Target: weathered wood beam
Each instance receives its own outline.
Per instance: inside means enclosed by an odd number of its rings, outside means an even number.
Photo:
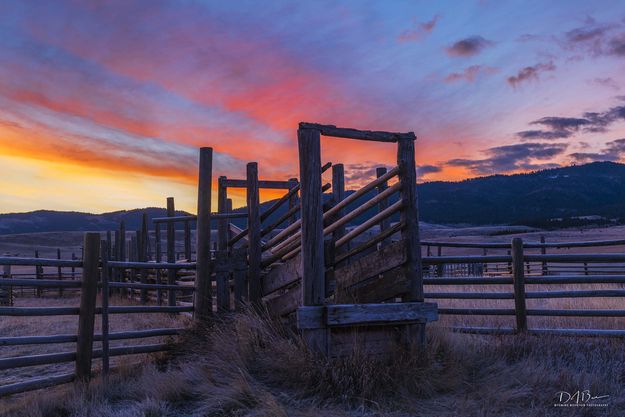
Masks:
[[[194,305],[194,318],[201,321],[205,320],[212,315],[211,257],[211,198],[212,176],[212,166],[213,152],[212,148],[205,147],[200,149],[199,164],[198,193],[198,209],[196,239],[196,271]]]
[[[417,136],[412,132],[402,133],[392,132],[360,130],[349,128],[342,128],[331,125],[326,125],[303,122],[299,122],[299,129],[308,129],[318,131],[321,135],[328,136],[372,141],[389,142],[397,142],[400,140],[415,140]]]

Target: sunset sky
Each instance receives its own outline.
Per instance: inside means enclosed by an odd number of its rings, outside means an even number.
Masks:
[[[415,132],[419,181],[454,180],[497,173],[510,173],[592,161],[625,159],[625,1],[615,1],[277,1],[4,1],[0,2],[0,213],[47,209],[99,212],[150,206],[164,206],[167,195],[176,197],[177,208],[195,212],[198,147],[211,146],[215,150],[214,177],[244,178],[246,162],[257,161],[262,179],[287,179],[298,175],[296,131],[299,120],[365,129]],[[394,146],[328,138],[322,141],[323,160],[345,163],[349,189],[370,178],[377,166],[394,164]],[[233,194],[237,206],[245,202],[243,194]]]

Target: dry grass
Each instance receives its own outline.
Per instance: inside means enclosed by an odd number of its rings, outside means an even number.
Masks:
[[[94,383],[89,390],[74,389],[43,397],[31,393],[19,401],[5,404],[4,415],[20,417],[85,416],[204,416],[526,416],[595,415],[620,416],[625,414],[625,354],[620,341],[600,339],[580,339],[537,337],[485,337],[450,334],[431,329],[425,351],[406,352],[398,348],[392,358],[374,359],[357,354],[341,359],[328,360],[310,353],[289,329],[257,314],[248,312],[235,315],[224,322],[190,333],[167,363],[147,363],[139,367],[124,368],[112,377],[109,384]],[[608,408],[564,409],[553,407],[557,391],[573,391],[587,389],[596,395],[610,395]]]

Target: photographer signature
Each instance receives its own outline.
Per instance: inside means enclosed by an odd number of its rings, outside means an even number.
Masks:
[[[578,390],[571,393],[570,392],[562,391],[557,392],[556,395],[557,400],[562,404],[573,403],[578,404],[583,403],[581,404],[587,403],[594,400],[598,400],[605,399],[609,398],[609,395],[592,395],[590,390]]]

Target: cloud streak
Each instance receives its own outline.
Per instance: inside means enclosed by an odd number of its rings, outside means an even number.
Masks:
[[[481,36],[476,35],[458,41],[446,48],[446,51],[449,56],[456,57],[470,57],[476,55],[480,53],[486,48],[490,46],[494,45],[494,42],[486,39]]]

